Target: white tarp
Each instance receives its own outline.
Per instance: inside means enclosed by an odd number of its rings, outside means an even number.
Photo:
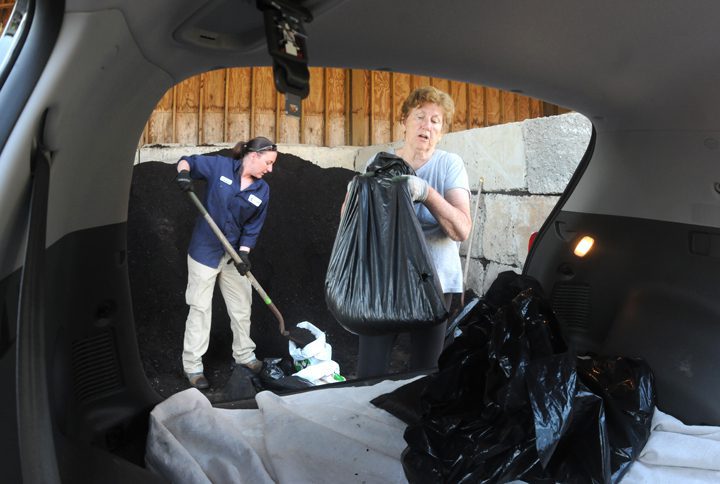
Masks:
[[[376,483],[406,482],[400,459],[406,445],[403,436],[406,424],[368,402],[377,396],[389,392],[410,381],[387,381],[368,387],[324,388],[320,390],[282,397],[269,392],[261,392],[256,397],[259,409],[231,410],[214,408],[203,394],[195,389],[185,390],[157,405],[151,414],[146,456],[147,466],[173,482],[184,483],[335,483],[339,482]],[[655,484],[720,483],[720,427],[688,426],[657,409],[652,422],[651,436],[639,457],[622,480],[622,484],[650,483]]]
[[[720,427],[710,426],[693,426],[685,425],[675,418],[656,409],[652,420],[650,437],[639,457],[622,480],[622,484],[638,484],[642,483],[663,484],[677,483],[682,484],[720,483]]]
[[[406,424],[368,402],[374,398],[406,384],[408,380],[398,382],[387,381],[368,387],[325,388],[321,390],[280,397],[270,392],[262,392],[255,396],[259,409],[233,410],[213,408],[205,396],[196,389],[189,389],[174,395],[156,406],[151,413],[146,453],[146,464],[161,475],[177,483],[314,483],[382,483],[407,482],[399,459],[406,446],[403,436]]]

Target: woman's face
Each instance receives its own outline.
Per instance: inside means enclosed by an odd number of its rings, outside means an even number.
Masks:
[[[414,150],[426,150],[433,151],[443,135],[444,113],[441,107],[433,103],[427,103],[411,110],[404,122],[405,132],[404,142]]]
[[[248,175],[254,178],[258,179],[262,178],[265,174],[272,172],[272,168],[277,158],[277,151],[269,151],[250,152],[246,155],[243,161],[243,175]]]

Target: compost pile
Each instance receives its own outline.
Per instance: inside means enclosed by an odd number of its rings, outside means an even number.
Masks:
[[[324,297],[324,281],[340,217],[340,211],[347,187],[355,172],[339,168],[324,169],[297,157],[280,153],[272,173],[264,177],[272,190],[268,215],[256,248],[251,252],[252,272],[284,316],[286,327],[307,320],[324,331],[343,375],[352,378],[356,369],[357,337],[339,326],[327,309]],[[163,398],[189,387],[183,375],[181,359],[185,319],[187,315],[184,293],[187,281],[187,249],[198,211],[175,184],[175,164],[147,162],[134,167],[128,214],[128,241],[129,271],[135,321],[141,358],[149,381]],[[225,384],[231,372],[231,333],[229,321],[220,291],[216,288],[213,303],[213,317],[210,344],[204,359],[205,373],[212,386],[211,393]],[[251,336],[257,345],[257,358],[288,357],[288,340],[279,334],[277,321],[254,291]],[[402,349],[396,350],[392,370],[401,371],[404,360]],[[205,184],[198,181],[196,191],[203,200]]]

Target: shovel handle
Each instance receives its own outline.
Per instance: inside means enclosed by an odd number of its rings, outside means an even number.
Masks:
[[[188,191],[187,193],[192,202],[197,208],[223,246],[225,250],[231,257],[235,263],[241,263],[240,257],[228,240],[207,211],[202,203],[193,191]],[[280,333],[285,337],[289,333],[285,331],[284,318],[251,272],[249,270],[245,275],[248,279],[253,287],[261,297],[264,303],[267,305],[278,321]]]

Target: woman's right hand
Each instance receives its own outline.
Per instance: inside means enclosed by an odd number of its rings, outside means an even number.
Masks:
[[[188,170],[182,170],[177,173],[175,180],[181,190],[185,192],[193,192],[193,181]]]
[[[423,202],[427,199],[429,191],[429,184],[423,179],[414,175],[402,175],[393,178],[392,181],[397,182],[403,182],[407,184],[410,195],[413,202]]]

